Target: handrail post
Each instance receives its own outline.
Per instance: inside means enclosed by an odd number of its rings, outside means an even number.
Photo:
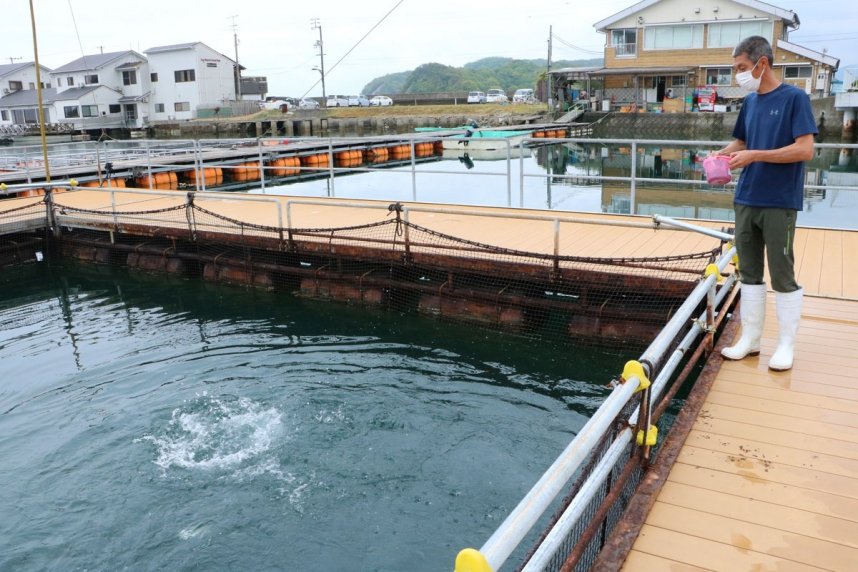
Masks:
[[[262,151],[262,138],[257,138],[258,152],[260,176],[261,189],[263,194],[265,193],[265,170]]]
[[[524,155],[522,152],[519,156],[519,174],[520,196],[520,207],[523,208],[524,196],[524,183],[525,179],[524,168]],[[522,141],[522,149],[526,143],[532,142],[532,138],[527,138]]]
[[[631,169],[630,192],[630,214],[636,214],[636,181],[637,173],[636,175],[637,167],[637,142],[632,140],[631,147]]]
[[[417,199],[416,166],[416,159],[414,139],[412,137],[409,142],[410,148],[410,152],[412,183],[412,200],[417,203]]]
[[[505,138],[504,141],[506,144],[506,160],[507,188],[508,206],[512,208],[512,193],[511,170],[511,144],[509,140]]]
[[[331,197],[336,196],[335,189],[335,174],[334,161],[333,144],[332,139],[330,136],[328,139],[328,153],[329,173],[330,185]]]
[[[150,144],[147,139],[144,143],[146,151],[146,159],[149,190],[153,190],[153,180],[151,162],[151,153]]]
[[[559,272],[560,238],[560,219],[555,217],[554,222],[554,242],[553,249],[554,259],[553,263],[555,272]]]
[[[118,230],[118,219],[116,205],[116,200],[115,191],[110,187],[111,209],[113,217],[114,231]]]

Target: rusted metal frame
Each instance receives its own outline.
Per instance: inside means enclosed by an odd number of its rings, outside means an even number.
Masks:
[[[562,565],[559,572],[573,572],[578,564],[589,544],[603,526],[608,513],[623,491],[625,486],[635,471],[640,468],[643,457],[641,448],[633,446],[632,454],[625,464],[621,473],[613,483],[613,487],[600,504],[597,510],[577,540],[574,547]]]
[[[635,448],[632,455],[615,483],[615,487],[603,501],[593,518],[577,541],[573,550],[569,555],[561,568],[559,572],[570,572],[574,570],[592,538],[601,526],[611,507],[616,501],[626,483],[633,473],[633,469],[644,459],[639,448]],[[687,378],[704,352],[711,348],[711,343],[715,332],[709,331],[703,337],[693,352],[685,366],[652,413],[652,423],[657,423],[659,419]],[[712,327],[717,329],[728,313],[738,293],[737,289],[733,289],[724,302],[721,310],[712,323]],[[707,310],[711,312],[711,306],[707,306]],[[635,436],[639,429],[635,428]]]
[[[681,372],[677,376],[676,380],[666,392],[656,407],[653,413],[653,420],[657,422],[693,370],[697,362],[705,352],[710,352],[713,345],[714,337],[714,331],[718,329],[729,313],[730,309],[733,305],[738,294],[738,290],[734,288],[728,295],[723,304],[721,311],[714,316],[712,324],[713,331],[707,332],[703,337]]]
[[[614,572],[620,569],[639,534],[649,512],[666,480],[669,473],[678,456],[680,451],[698,416],[723,362],[719,350],[731,343],[739,327],[739,319],[730,319],[725,327],[712,353],[703,369],[659,452],[656,462],[650,465],[622,518],[615,528],[593,565],[590,572]]]

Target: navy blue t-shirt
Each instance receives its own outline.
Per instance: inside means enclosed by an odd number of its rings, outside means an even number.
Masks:
[[[801,135],[818,134],[808,96],[797,87],[783,83],[774,90],[765,94],[750,93],[745,99],[733,132],[733,137],[744,142],[748,150],[772,150],[790,145]],[[804,163],[770,163],[757,161],[744,167],[736,188],[734,203],[756,207],[775,207],[803,210]]]

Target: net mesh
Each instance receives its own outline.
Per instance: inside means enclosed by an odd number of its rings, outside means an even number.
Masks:
[[[524,336],[548,338],[579,346],[596,345],[622,352],[643,348],[649,343],[693,289],[705,268],[721,251],[720,243],[703,251],[657,256],[583,256],[563,254],[561,248],[542,245],[530,251],[476,240],[465,226],[461,237],[409,219],[400,204],[391,204],[385,214],[373,213],[369,221],[331,227],[291,227],[271,215],[248,217],[235,204],[199,201],[194,194],[151,197],[119,204],[114,203],[85,208],[68,199],[71,193],[0,212],[0,228],[18,229],[24,224],[45,226],[49,217],[60,231],[62,252],[79,260],[121,264],[148,270],[200,276],[204,279],[294,292],[301,296],[381,308],[473,324]]]

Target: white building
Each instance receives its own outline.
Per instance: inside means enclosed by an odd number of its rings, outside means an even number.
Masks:
[[[47,123],[70,124],[74,130],[90,130],[106,128],[140,129],[148,125],[151,120],[183,120],[197,118],[198,110],[207,108],[212,116],[235,99],[235,62],[199,41],[185,44],[155,47],[146,51],[147,57],[133,50],[83,56],[52,71],[43,66],[43,102]],[[34,63],[0,66],[0,83],[9,93],[0,98],[0,125],[38,125]]]
[[[144,56],[132,50],[126,51],[87,55],[55,69],[51,74],[59,98],[63,98],[64,104],[57,103],[57,117],[62,122],[72,121],[77,129],[93,129],[103,127],[117,128],[122,127],[133,129],[143,127],[149,114],[147,99],[150,90],[148,64]],[[78,112],[71,109],[74,101],[78,101]],[[99,86],[105,87],[109,90],[98,90],[88,89]],[[65,91],[84,90],[71,93],[64,96]],[[82,106],[90,108],[85,110]]]
[[[20,90],[36,90],[36,68],[34,62],[24,62],[0,65],[0,95],[4,96]],[[41,72],[42,88],[51,88],[50,77],[50,69],[44,66],[40,66]]]
[[[235,62],[229,58],[200,42],[155,47],[145,50],[151,71],[151,80],[152,92],[151,97],[152,109],[150,120],[174,120],[191,119],[197,117],[197,110],[202,107],[215,108],[227,105],[236,98],[235,85]]]
[[[36,68],[34,62],[24,62],[0,65],[0,126],[9,126],[16,123],[25,124],[38,124],[38,118],[36,95]],[[43,88],[51,88],[50,69],[40,65]]]

